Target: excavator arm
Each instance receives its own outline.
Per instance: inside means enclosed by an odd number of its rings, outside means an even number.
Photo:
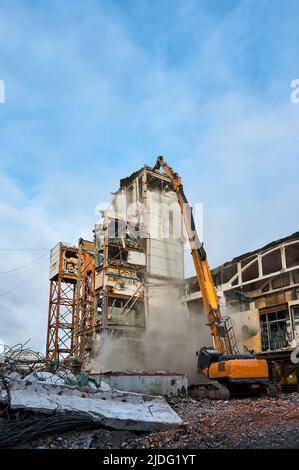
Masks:
[[[156,171],[162,169],[171,181],[172,188],[176,193],[191,249],[191,252],[202,297],[205,311],[209,322],[211,333],[214,338],[215,345],[220,354],[235,354],[239,352],[235,340],[233,330],[228,318],[223,318],[220,312],[218,299],[214,283],[209,266],[206,253],[204,248],[198,237],[195,225],[191,207],[185,195],[181,179],[175,171],[165,162],[163,157],[159,156],[153,170]]]
[[[270,396],[275,391],[269,381],[269,373],[266,360],[258,358],[252,355],[240,355],[238,348],[231,320],[229,317],[223,317],[220,312],[218,298],[204,248],[197,235],[191,207],[184,193],[181,179],[165,161],[160,155],[157,160],[154,171],[162,169],[169,178],[171,182],[172,189],[176,192],[182,216],[186,229],[190,245],[198,282],[202,297],[205,311],[208,319],[211,332],[214,338],[215,346],[218,352],[211,348],[202,347],[198,353],[197,369],[199,373],[198,382],[189,386],[189,393],[195,398],[228,399],[231,395],[240,396],[245,393],[254,394],[261,394],[265,393]]]

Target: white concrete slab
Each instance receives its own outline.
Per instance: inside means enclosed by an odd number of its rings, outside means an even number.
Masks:
[[[46,413],[70,413],[87,414],[100,424],[117,429],[147,431],[165,430],[182,424],[182,420],[163,398],[149,395],[144,395],[116,390],[108,390],[81,388],[64,385],[55,385],[50,383],[32,382],[24,380],[15,380],[10,383],[10,409],[23,409]]]

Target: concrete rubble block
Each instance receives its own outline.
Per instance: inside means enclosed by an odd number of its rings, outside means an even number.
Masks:
[[[26,382],[36,382],[40,381],[44,384],[63,385],[65,384],[65,380],[60,376],[56,374],[50,373],[52,372],[42,371],[36,371],[29,374],[25,377]]]
[[[101,425],[121,430],[144,431],[150,432],[164,430],[181,425],[182,421],[175,411],[170,407],[163,397],[126,392],[113,389],[92,389],[88,387],[77,387],[51,383],[47,379],[46,383],[38,380],[32,381],[27,378],[20,380],[14,380],[10,382],[9,404],[12,410],[23,409],[48,414],[76,414],[87,415]]]
[[[15,372],[5,372],[1,374],[1,371],[0,373],[0,404],[6,405],[8,402],[9,398],[8,389],[8,385],[11,380],[17,380],[21,379],[21,377],[19,373]]]
[[[0,389],[0,404],[7,404],[8,400],[8,395],[7,390],[3,389]]]

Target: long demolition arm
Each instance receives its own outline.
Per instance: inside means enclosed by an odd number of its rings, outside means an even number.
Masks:
[[[214,283],[209,266],[206,254],[202,244],[199,239],[197,234],[191,207],[184,193],[183,187],[181,179],[165,161],[162,156],[159,156],[153,170],[155,171],[162,168],[167,176],[171,179],[172,188],[176,192],[182,216],[184,221],[191,249],[191,252],[202,297],[205,311],[207,315],[211,332],[214,338],[216,348],[222,354],[229,354],[233,353],[229,336],[226,331],[225,324],[222,319],[219,307],[219,304]]]

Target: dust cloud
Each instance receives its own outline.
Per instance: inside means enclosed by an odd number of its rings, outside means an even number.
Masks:
[[[127,336],[115,337],[108,335],[101,337],[97,356],[90,365],[93,371],[100,372],[114,371],[121,372],[144,372],[148,373],[165,372],[183,373],[187,375],[190,383],[196,376],[196,352],[200,347],[211,344],[211,339],[204,315],[198,311],[198,307],[188,313],[181,301],[181,292],[177,286],[169,285],[150,284],[148,288],[149,300],[149,309],[146,319],[146,332]]]

